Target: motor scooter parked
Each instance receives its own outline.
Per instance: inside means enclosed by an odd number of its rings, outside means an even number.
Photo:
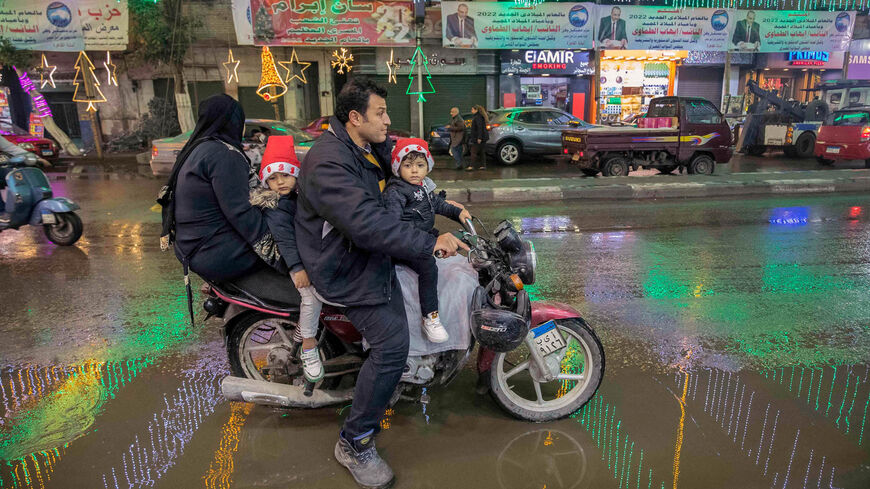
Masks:
[[[35,167],[38,159],[33,155],[10,157],[0,152],[0,176],[5,175],[6,194],[4,200],[12,199],[14,205],[8,222],[0,222],[0,232],[10,229],[18,229],[25,225],[42,225],[45,233],[49,240],[57,245],[68,246],[73,244],[82,236],[83,226],[81,219],[74,211],[80,208],[76,203],[64,197],[54,197],[49,181],[42,171]],[[0,211],[5,210],[0,206]]]

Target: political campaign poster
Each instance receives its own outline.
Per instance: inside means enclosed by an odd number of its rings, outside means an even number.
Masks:
[[[17,49],[48,51],[79,51],[84,49],[84,39],[78,5],[74,2],[35,0],[5,0],[0,6],[0,37],[7,38]]]
[[[540,3],[533,8],[523,7],[510,2],[451,2],[441,3],[443,46],[462,49],[591,49],[593,45],[593,19],[596,4],[549,2]]]
[[[600,5],[597,9],[596,40],[596,48],[601,49],[685,50],[716,51],[727,50],[730,39],[730,12],[725,9],[699,8],[693,9],[684,9],[649,7]]]
[[[251,0],[254,44],[259,45],[362,46],[412,46],[416,43],[413,22],[413,4],[407,1],[339,0]]]
[[[741,52],[843,51],[848,50],[855,19],[855,11],[842,11],[836,12],[757,10],[735,10],[734,15],[734,23],[729,50]]]

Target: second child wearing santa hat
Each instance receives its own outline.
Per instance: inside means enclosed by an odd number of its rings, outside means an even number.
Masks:
[[[300,312],[298,323],[303,340],[300,356],[306,381],[315,382],[323,377],[324,371],[316,341],[316,336],[322,304],[318,298],[303,266],[298,252],[294,222],[297,206],[296,182],[300,172],[301,166],[295,154],[293,136],[270,136],[264,152],[259,174],[260,187],[251,191],[251,204],[262,208],[268,226],[277,245],[282,258],[290,271],[290,276],[301,297]]]
[[[393,173],[397,178],[391,178],[385,190],[386,206],[404,221],[410,222],[418,229],[438,235],[438,231],[434,227],[436,213],[460,222],[471,218],[470,213],[462,207],[451,204],[433,192],[436,184],[426,176],[435,165],[426,141],[416,138],[405,138],[398,141],[392,153],[391,164]],[[418,274],[418,286],[421,311],[423,315],[422,328],[424,333],[431,342],[440,343],[447,341],[450,337],[441,323],[438,313],[438,271],[434,256],[430,256],[424,259],[413,261],[396,261],[408,266]]]

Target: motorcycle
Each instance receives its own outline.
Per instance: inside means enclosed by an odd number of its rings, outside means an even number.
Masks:
[[[0,232],[9,229],[18,229],[27,224],[35,226],[41,224],[48,239],[58,245],[69,246],[75,243],[82,235],[83,225],[79,216],[74,212],[81,207],[65,197],[54,197],[49,181],[42,171],[35,167],[38,159],[33,155],[10,157],[0,152],[0,175],[5,175],[6,194],[5,199],[13,199],[14,207],[8,223],[0,223]]]
[[[489,371],[492,398],[508,413],[520,419],[537,422],[556,420],[576,412],[595,394],[603,377],[605,362],[604,350],[596,334],[575,309],[557,302],[531,302],[525,287],[535,282],[536,253],[530,241],[521,240],[509,221],[502,221],[490,238],[478,235],[470,219],[455,235],[469,245],[468,260],[480,281],[472,296],[469,318],[473,333],[464,348],[423,355],[409,355],[404,372],[391,404],[402,398],[429,402],[424,388],[448,384],[462,370],[475,346],[475,337],[485,349],[496,350]],[[299,356],[302,339],[296,324],[298,306],[267,303],[234,285],[206,283],[207,297],[203,305],[210,316],[222,317],[225,323],[223,328],[232,374],[222,381],[222,392],[227,399],[281,407],[314,408],[352,400],[353,381],[367,356],[361,336],[339,308],[323,304],[318,337],[325,376],[315,384],[305,382]],[[418,398],[407,394],[416,391],[423,392]]]

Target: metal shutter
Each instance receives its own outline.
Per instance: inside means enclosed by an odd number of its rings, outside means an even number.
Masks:
[[[432,76],[432,82],[436,93],[424,95],[427,101],[424,106],[424,127],[428,129],[433,125],[448,123],[450,117],[449,112],[452,107],[458,107],[461,114],[470,113],[471,105],[481,105],[487,108],[486,76],[482,75],[459,76],[455,75],[444,75],[440,76]]]
[[[710,101],[718,108],[720,107],[724,74],[724,68],[715,66],[705,67],[688,67],[684,66],[679,68],[677,87],[677,96],[701,97]]]

